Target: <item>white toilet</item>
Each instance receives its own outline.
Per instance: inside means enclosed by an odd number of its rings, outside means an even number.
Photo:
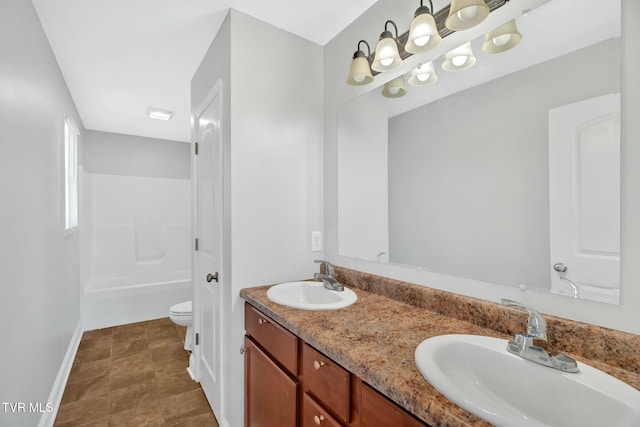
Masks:
[[[184,350],[193,351],[193,325],[192,300],[176,304],[170,307],[170,318],[175,324],[187,327],[184,346]]]

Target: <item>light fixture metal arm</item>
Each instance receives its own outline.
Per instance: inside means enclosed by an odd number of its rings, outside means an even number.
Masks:
[[[359,41],[357,45],[357,49],[358,51],[362,51],[361,47],[360,49],[360,44],[363,43],[366,45],[367,49],[367,56],[366,54],[367,59],[370,59],[371,55],[371,50],[370,46],[366,40],[363,39]]]
[[[432,14],[434,13],[434,9],[432,0],[429,0],[429,13]],[[420,0],[420,6],[421,8],[424,7],[423,0]]]
[[[398,30],[397,26],[393,20],[387,20],[385,23],[385,32],[389,32],[387,28],[388,23],[392,24],[395,30],[395,40],[398,41]]]

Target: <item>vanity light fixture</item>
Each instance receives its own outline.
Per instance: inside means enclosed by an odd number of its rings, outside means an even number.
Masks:
[[[401,75],[385,83],[382,93],[384,97],[391,98],[398,98],[406,95],[407,91],[404,82],[404,77],[405,76]]]
[[[358,41],[358,47],[352,58],[347,84],[354,86],[365,85],[373,81],[375,75],[385,71],[393,70],[401,66],[404,60],[413,55],[425,52],[439,45],[444,38],[458,31],[473,27],[484,21],[489,14],[507,4],[510,0],[451,0],[451,4],[436,12],[433,9],[433,0],[429,0],[427,7],[424,0],[420,0],[420,6],[415,12],[409,30],[399,35],[397,26],[394,21],[388,20],[376,46],[375,52],[371,53],[369,44],[364,40]],[[486,35],[487,39],[482,48],[486,53],[497,53],[510,49],[519,43],[522,38],[515,25],[515,21],[500,26]],[[472,52],[470,42],[446,54],[442,68],[448,71],[457,71],[469,68],[475,64],[476,59]],[[433,64],[429,63],[411,71],[409,83],[418,87],[434,83],[437,79]],[[397,93],[392,95],[388,89],[401,90],[389,82],[385,86],[384,93],[398,97]],[[367,56],[361,48],[361,43],[365,43],[368,50]],[[388,28],[389,24],[394,25],[395,37]],[[403,81],[403,91],[400,97],[406,93]],[[429,72],[425,72],[425,67],[429,67]]]
[[[148,107],[146,113],[146,114],[149,118],[166,121],[170,120],[174,114],[173,111],[165,110],[153,107]]]
[[[420,6],[414,14],[414,18],[411,23],[408,38],[405,47],[406,52],[413,54],[425,52],[439,45],[442,39],[438,31],[436,23],[433,14],[433,2],[429,0],[430,7],[424,6],[422,0],[420,0]]]
[[[450,30],[457,31],[465,30],[473,27],[482,22],[490,13],[490,9],[487,5],[484,0],[452,0],[450,7],[449,14],[445,22],[445,26]]]
[[[430,62],[426,64],[420,64],[415,68],[411,72],[408,82],[410,84],[413,86],[427,86],[432,84],[436,82],[438,77],[435,72],[433,62]]]
[[[461,46],[448,52],[445,57],[442,68],[447,71],[459,71],[467,69],[475,65],[476,59],[472,51],[470,42],[469,42]]]
[[[521,42],[522,37],[517,28],[515,20],[511,20],[486,34],[485,39],[481,48],[483,52],[491,54],[504,52],[514,47]]]
[[[357,51],[354,53],[347,82],[350,85],[356,86],[365,85],[373,81],[373,77],[369,63],[370,51],[370,45],[364,40],[359,40],[357,47]],[[365,53],[360,48],[361,43],[365,44],[369,53],[365,56]]]
[[[381,35],[376,47],[375,57],[371,68],[376,71],[382,72],[392,70],[399,67],[403,63],[398,50],[398,32],[396,24],[391,20],[387,20],[385,24],[385,31]],[[387,30],[387,24],[392,24],[395,30],[395,39],[391,32]]]

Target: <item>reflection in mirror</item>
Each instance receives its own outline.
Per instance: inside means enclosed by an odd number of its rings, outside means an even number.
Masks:
[[[403,99],[386,99],[376,89],[341,106],[338,115],[338,241],[340,255],[418,267],[435,272],[482,281],[543,290],[562,295],[611,303],[619,303],[620,193],[620,3],[611,2],[615,9],[603,12],[602,4],[592,7],[579,0],[551,1],[522,17],[518,22],[524,41],[496,61],[480,51],[483,38],[471,41],[480,63],[493,60],[493,75],[490,66],[481,67],[480,85],[456,85],[454,77],[441,78],[435,86],[409,87],[409,94]],[[555,29],[551,39],[534,28]],[[573,6],[588,11],[575,20]]]

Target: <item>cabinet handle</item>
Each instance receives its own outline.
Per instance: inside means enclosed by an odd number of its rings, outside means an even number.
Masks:
[[[313,364],[315,370],[319,370],[322,366],[325,366],[325,363],[322,361],[314,361]]]
[[[266,319],[260,318],[258,320],[259,325],[261,325],[269,323]]]
[[[325,418],[323,415],[315,415],[314,418],[314,422],[316,425],[320,425],[321,423]]]

